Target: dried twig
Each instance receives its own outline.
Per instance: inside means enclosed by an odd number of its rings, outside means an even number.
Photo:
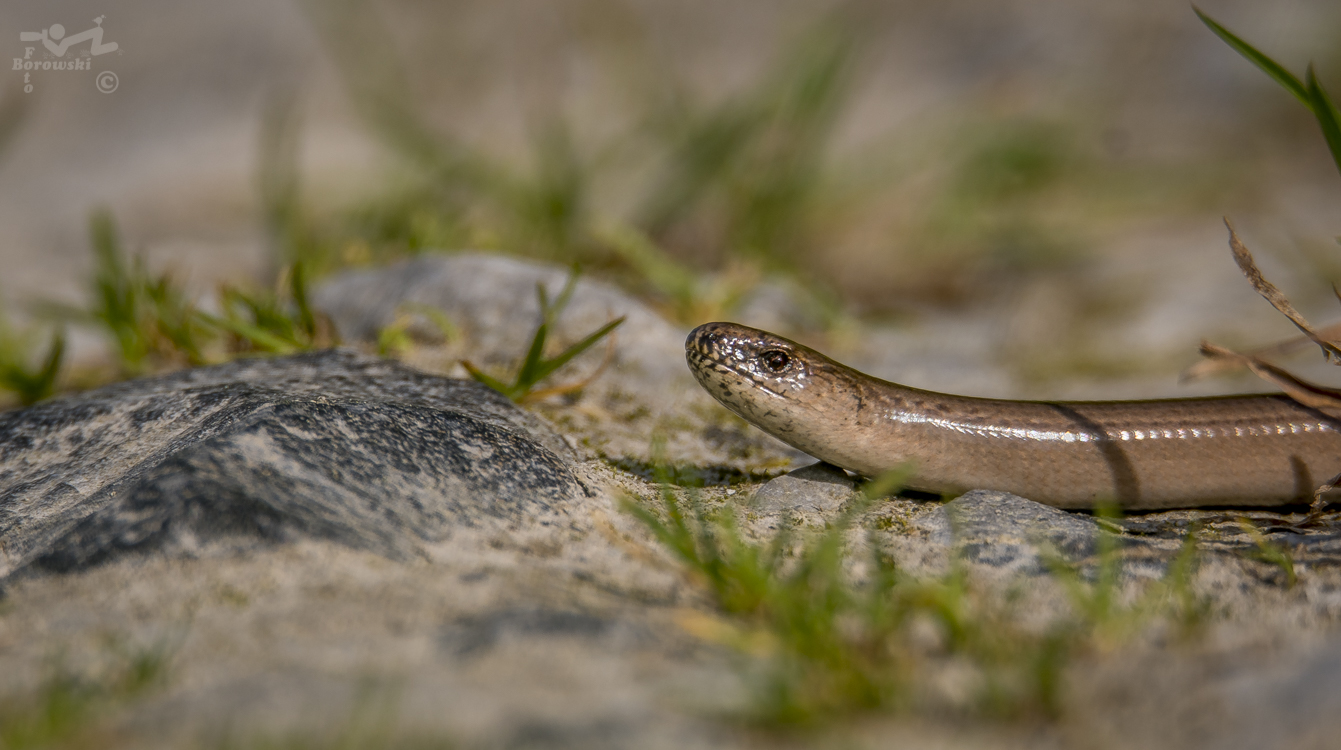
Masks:
[[[1249,251],[1239,238],[1227,217],[1225,222],[1230,234],[1230,244],[1236,262],[1255,290],[1302,331],[1306,337],[1321,348],[1330,361],[1334,358],[1341,360],[1341,349],[1317,333],[1277,287],[1265,279]]]
[[[1180,373],[1180,381],[1187,382],[1244,368],[1246,364],[1235,358],[1210,358],[1197,363]],[[1263,347],[1244,352],[1242,356],[1266,360],[1295,353],[1302,348],[1314,343],[1308,336],[1297,336]],[[1315,331],[1316,335],[1325,341],[1335,344],[1341,344],[1341,324],[1333,324]]]
[[[1215,361],[1231,362],[1234,367],[1245,367],[1261,378],[1281,388],[1285,393],[1304,405],[1316,408],[1341,408],[1341,391],[1334,390],[1305,381],[1272,364],[1257,357],[1238,353],[1203,340],[1200,351],[1203,355]]]

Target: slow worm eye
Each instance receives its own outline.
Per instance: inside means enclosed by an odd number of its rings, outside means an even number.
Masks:
[[[769,350],[762,353],[759,358],[768,369],[774,373],[780,373],[786,370],[791,362],[791,358],[786,352],[779,350]]]

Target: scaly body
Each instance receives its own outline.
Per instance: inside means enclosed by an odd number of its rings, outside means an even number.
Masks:
[[[942,394],[898,385],[853,370],[799,344],[763,331],[728,323],[710,323],[693,330],[686,343],[687,360],[699,383],[729,409],[779,439],[822,460],[868,476],[912,461],[915,473],[911,488],[950,494],[976,488],[999,489],[1061,508],[1088,508],[1102,501],[1137,510],[1223,505],[1262,506],[1308,503],[1315,489],[1341,471],[1341,416],[1301,405],[1283,394],[1136,401],[1056,402],[985,399]]]

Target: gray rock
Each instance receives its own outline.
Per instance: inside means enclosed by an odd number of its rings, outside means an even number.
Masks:
[[[769,514],[801,509],[823,514],[834,514],[853,494],[856,482],[840,468],[821,462],[806,466],[770,480],[757,490],[751,500],[752,507],[760,513]]]
[[[947,546],[954,545],[960,555],[969,561],[1004,571],[1034,575],[1047,571],[1040,553],[1049,548],[1067,559],[1085,558],[1093,553],[1101,531],[1090,517],[1070,513],[1003,492],[974,490],[946,504],[928,517],[918,522],[918,526],[930,534],[933,541]]]
[[[31,567],[63,571],[80,569],[133,549],[191,553],[213,541],[237,546],[313,535],[399,559],[416,555],[421,544],[443,541],[458,527],[484,524],[563,523],[568,503],[585,492],[570,465],[571,453],[562,439],[497,393],[476,383],[424,375],[395,364],[339,350],[275,359],[255,359],[124,383],[0,416],[0,577]]]
[[[564,285],[569,271],[559,266],[534,263],[499,255],[475,253],[457,253],[449,255],[427,255],[385,268],[343,273],[319,288],[312,297],[315,305],[328,313],[345,339],[375,341],[380,330],[394,321],[406,304],[424,304],[444,311],[471,341],[472,356],[484,362],[513,360],[528,346],[539,316],[536,288],[540,283],[554,299]],[[584,277],[577,282],[572,299],[557,322],[554,335],[572,342],[619,316],[627,318],[616,332],[618,344],[612,362],[623,387],[664,397],[666,387],[697,389],[683,362],[683,342],[687,332],[672,326],[642,303],[609,284]]]

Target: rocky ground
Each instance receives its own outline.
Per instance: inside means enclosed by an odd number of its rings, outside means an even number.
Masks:
[[[588,386],[518,407],[464,378],[462,357],[502,375],[524,352],[539,312],[534,285],[560,289],[568,269],[455,250],[467,246],[571,260],[479,192],[462,198],[469,231],[432,237],[418,258],[380,269],[363,236],[333,234],[340,274],[313,291],[346,348],[165,374],[0,413],[0,747],[348,748],[901,747],[1332,747],[1338,726],[1341,590],[1337,521],[1296,528],[1301,513],[1185,511],[1100,520],[985,491],[949,501],[896,495],[867,506],[855,479],[780,444],[721,409],[693,383],[682,361],[685,330],[593,273],[580,279],[554,338],[568,343],[619,315],[626,323],[554,379]],[[937,390],[1010,398],[1158,398],[1267,388],[1253,378],[1177,384],[1201,337],[1244,349],[1294,334],[1229,261],[1221,217],[1229,213],[1266,271],[1315,323],[1335,319],[1337,176],[1316,125],[1296,102],[1214,37],[1182,3],[955,2],[846,4],[865,18],[847,101],[835,113],[800,245],[805,262],[789,276],[731,277],[730,210],[712,202],[662,237],[702,291],[747,281],[730,319],[792,335],[877,376]],[[837,6],[832,2],[238,2],[211,5],[125,0],[109,10],[87,0],[17,0],[0,6],[5,57],[25,55],[19,35],[61,24],[73,35],[98,23],[120,50],[94,60],[120,82],[105,94],[90,71],[7,77],[0,95],[0,306],[18,324],[40,323],[42,302],[89,303],[89,214],[109,209],[126,248],[214,311],[220,281],[257,289],[282,262],[263,178],[278,160],[272,131],[289,101],[297,211],[320,233],[394,203],[417,175],[362,111],[386,59],[403,63],[406,87],[436,137],[497,169],[506,194],[529,210],[526,190],[575,187],[577,222],[634,221],[663,151],[639,151],[668,111],[708,125],[762,90],[794,37]],[[842,581],[877,592],[879,551],[906,574],[893,593],[916,613],[873,649],[856,609],[805,620],[828,603],[743,613],[629,512],[639,506],[668,519],[655,468],[663,466],[718,519],[732,518],[746,553],[789,534],[775,579],[797,575],[830,538],[846,541]],[[1301,74],[1309,60],[1336,98],[1335,2],[1208,0],[1197,5]],[[834,685],[853,675],[900,675],[898,698],[873,711]],[[70,387],[106,356],[105,338],[80,325],[69,328]],[[829,628],[850,650],[795,660],[797,624]],[[802,724],[779,721],[779,690],[830,698]],[[992,668],[1028,663],[1052,698],[1034,701],[1018,671],[984,692]],[[819,269],[839,298],[822,322],[806,275]],[[387,229],[415,233],[444,215],[391,214]],[[577,169],[543,148],[554,133],[573,135]],[[376,355],[388,324],[409,338],[391,362]],[[728,199],[762,166],[765,158],[724,183]],[[1317,382],[1336,382],[1333,369],[1288,364]],[[443,311],[458,333],[446,336],[422,306]],[[321,24],[361,10],[342,36]]]
[[[754,669],[770,657],[721,635],[736,626],[695,578],[626,509],[629,498],[655,505],[654,461],[698,469],[703,503],[733,512],[746,539],[766,541],[785,527],[805,538],[839,522],[858,499],[853,477],[811,461],[726,414],[694,385],[681,359],[683,333],[614,287],[583,278],[560,322],[559,339],[573,340],[614,316],[626,315],[604,372],[578,394],[555,396],[523,411],[484,386],[453,378],[462,353],[486,367],[500,367],[523,352],[536,318],[534,284],[562,285],[564,270],[488,255],[458,254],[337,277],[315,295],[352,348],[229,364],[126,382],[0,415],[0,740],[5,746],[176,747],[903,747],[1327,747],[1339,726],[1341,539],[1332,520],[1301,530],[1283,525],[1300,517],[1250,511],[1262,537],[1221,511],[1185,511],[1101,520],[998,493],[974,492],[947,503],[924,497],[887,497],[861,512],[852,547],[885,549],[910,576],[933,578],[958,568],[983,599],[1020,601],[1003,627],[1046,625],[1076,607],[1065,591],[1113,572],[1116,601],[1127,602],[1176,575],[1197,606],[1196,624],[1181,635],[1163,614],[1086,640],[1064,667],[1056,712],[1001,718],[955,698],[965,665],[933,660],[916,682],[914,706],[899,712],[838,712],[797,729],[759,722]],[[408,302],[438,306],[461,328],[450,342],[424,324],[403,365],[369,355],[376,335]],[[582,379],[601,364],[599,347],[559,374],[559,380]],[[1175,574],[1186,535],[1196,527],[1193,565]]]

